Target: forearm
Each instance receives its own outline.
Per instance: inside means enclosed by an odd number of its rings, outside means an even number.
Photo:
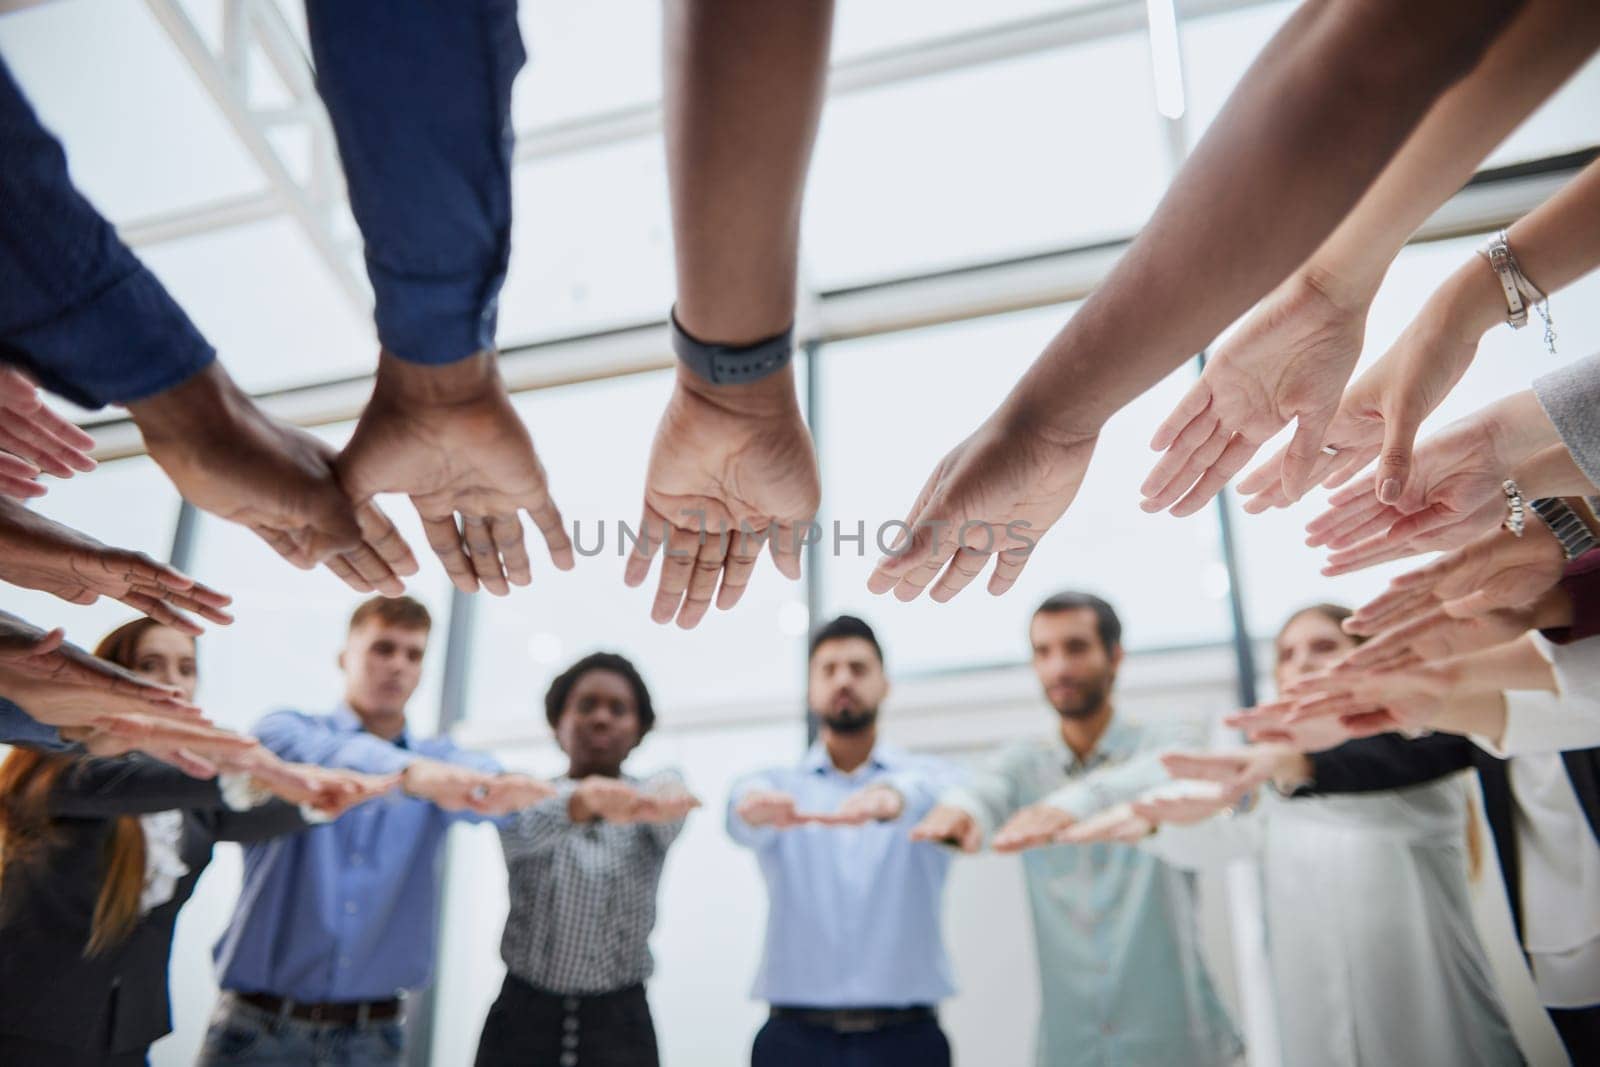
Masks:
[[[43,128],[4,62],[0,60],[0,185],[4,200],[0,224],[0,362],[18,363],[45,388],[88,408],[144,398],[181,383],[212,362],[216,354],[174,300],[122,242],[114,229],[73,186],[60,143]]]
[[[1496,693],[1503,690],[1532,690],[1555,691],[1557,687],[1554,673],[1549,662],[1536,648],[1533,637],[1526,634],[1514,640],[1454,658],[1440,665],[1452,674],[1447,705],[1452,707],[1460,701],[1487,693]],[[1442,729],[1437,720],[1429,725]]]
[[[1313,1],[1303,4],[1258,58],[1171,187],[1150,221],[1101,287],[1070,320],[1012,393],[1006,416],[1065,435],[1096,433],[1109,415],[1198,350],[1308,256],[1342,220],[1440,94],[1472,67],[1519,5],[1485,0],[1399,4]],[[1151,314],[1153,298],[1165,313]]]
[[[184,808],[218,809],[225,806],[217,781],[193,778],[180,770],[141,756],[109,759],[88,759],[77,761],[61,775],[50,797],[51,815],[63,817],[106,818]]]
[[[1600,487],[1590,480],[1575,461],[1570,450],[1558,443],[1541,450],[1516,469],[1514,477],[1525,498],[1532,499],[1555,497],[1586,497],[1600,494]]]
[[[1486,53],[1481,63],[1439,99],[1357,205],[1301,269],[1349,298],[1367,301],[1375,295],[1393,258],[1431,213],[1464,185],[1484,158],[1588,59],[1600,41],[1600,7],[1586,0],[1530,0]]]
[[[702,341],[741,345],[770,337],[793,322],[803,188],[823,102],[833,9],[832,0],[672,0],[665,7],[665,129],[678,281],[677,315],[686,332]]]
[[[386,350],[406,361],[431,365],[450,363],[494,347],[499,294],[509,261],[511,230],[511,86],[525,58],[517,24],[515,0],[467,0],[397,7],[383,0],[308,0],[306,12],[319,92],[328,109],[337,140],[353,213],[363,235],[379,338]]]

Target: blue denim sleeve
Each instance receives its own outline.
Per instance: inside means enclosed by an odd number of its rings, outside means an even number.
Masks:
[[[73,186],[62,146],[42,125],[4,62],[0,60],[0,363],[22,367],[47,389],[86,408],[138,400],[175,386],[210,364],[216,353],[178,305],[118,237],[114,229]]]
[[[388,352],[411,363],[446,364],[493,347],[499,295],[509,259],[511,223],[511,85],[525,58],[512,0],[307,0],[307,15],[319,91],[331,117],[354,214],[364,239],[367,270],[374,289],[378,338]]]
[[[76,747],[62,739],[57,728],[40,723],[27,714],[22,708],[0,696],[0,743],[16,745],[23,745],[51,750],[67,750]]]

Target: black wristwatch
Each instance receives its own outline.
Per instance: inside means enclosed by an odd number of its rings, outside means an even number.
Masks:
[[[674,311],[670,318],[672,344],[677,358],[699,377],[716,385],[740,384],[757,381],[779,371],[791,361],[793,353],[793,325],[776,335],[749,345],[733,346],[704,343],[690,336],[679,324]]]
[[[1555,536],[1560,544],[1567,560],[1572,560],[1595,548],[1600,543],[1583,518],[1561,498],[1540,498],[1532,501],[1529,506],[1539,517]]]

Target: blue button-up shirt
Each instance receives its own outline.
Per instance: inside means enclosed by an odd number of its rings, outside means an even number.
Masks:
[[[879,743],[865,764],[849,775],[836,768],[819,741],[798,767],[768,770],[744,777],[731,789],[726,825],[733,840],[755,850],[770,898],[764,954],[752,995],[776,1005],[795,1007],[899,1007],[934,1004],[955,992],[941,931],[941,902],[951,854],[942,846],[910,841],[909,831],[959,777],[953,764]],[[857,827],[806,826],[787,830],[749,827],[734,811],[740,799],[751,790],[776,790],[792,795],[801,811],[834,811],[850,795],[876,782],[895,786],[906,801],[899,819]]]
[[[1022,857],[1040,967],[1042,1011],[1035,1055],[1039,1067],[1166,1067],[1173,1064],[1207,1067],[1235,1062],[1243,1048],[1214,990],[1199,950],[1193,875],[1170,866],[1140,848],[1112,843],[1031,848]],[[1019,808],[1039,803],[1055,805],[1081,819],[1171,780],[1158,761],[1162,751],[1203,745],[1204,730],[1149,727],[1115,717],[1088,758],[1080,760],[1057,733],[1050,740],[1007,747],[976,770],[968,781],[940,798],[973,814],[987,836]]]
[[[432,978],[440,887],[439,850],[452,821],[480,818],[468,813],[448,813],[426,801],[395,795],[360,805],[334,822],[244,848],[244,875],[239,904],[214,952],[221,988],[241,992],[262,992],[307,1002],[378,1000],[427,986]],[[264,744],[283,759],[374,773],[396,772],[419,756],[496,772],[493,759],[461,749],[445,737],[416,740],[405,734],[393,744],[364,731],[354,713],[343,706],[331,715],[315,716],[285,710],[265,717],[255,729]]]
[[[379,339],[390,352],[410,362],[448,363],[493,346],[499,294],[508,265],[511,229],[511,88],[525,57],[517,25],[516,0],[469,0],[397,6],[389,0],[307,0],[307,19],[319,88],[335,132],[352,208],[363,235]],[[87,408],[144,399],[185,381],[214,360],[215,352],[178,305],[72,183],[61,144],[43,127],[8,69],[0,62],[0,362],[23,366],[48,389]]]

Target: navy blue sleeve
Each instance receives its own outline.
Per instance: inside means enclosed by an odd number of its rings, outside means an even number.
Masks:
[[[306,7],[318,88],[332,121],[355,218],[363,234],[368,273],[374,289],[377,333],[387,352],[410,362],[436,365],[453,362],[494,346],[498,299],[509,259],[511,224],[511,85],[525,58],[513,0],[308,0]]]
[[[0,60],[0,362],[23,368],[48,390],[87,408],[142,399],[187,380],[215,359],[215,352],[178,305],[124,244],[113,228],[73,186],[62,146],[42,125],[4,62]]]
[[[23,708],[0,696],[0,743],[33,747],[49,750],[73,750],[75,746],[63,740],[57,728],[34,720]]]

